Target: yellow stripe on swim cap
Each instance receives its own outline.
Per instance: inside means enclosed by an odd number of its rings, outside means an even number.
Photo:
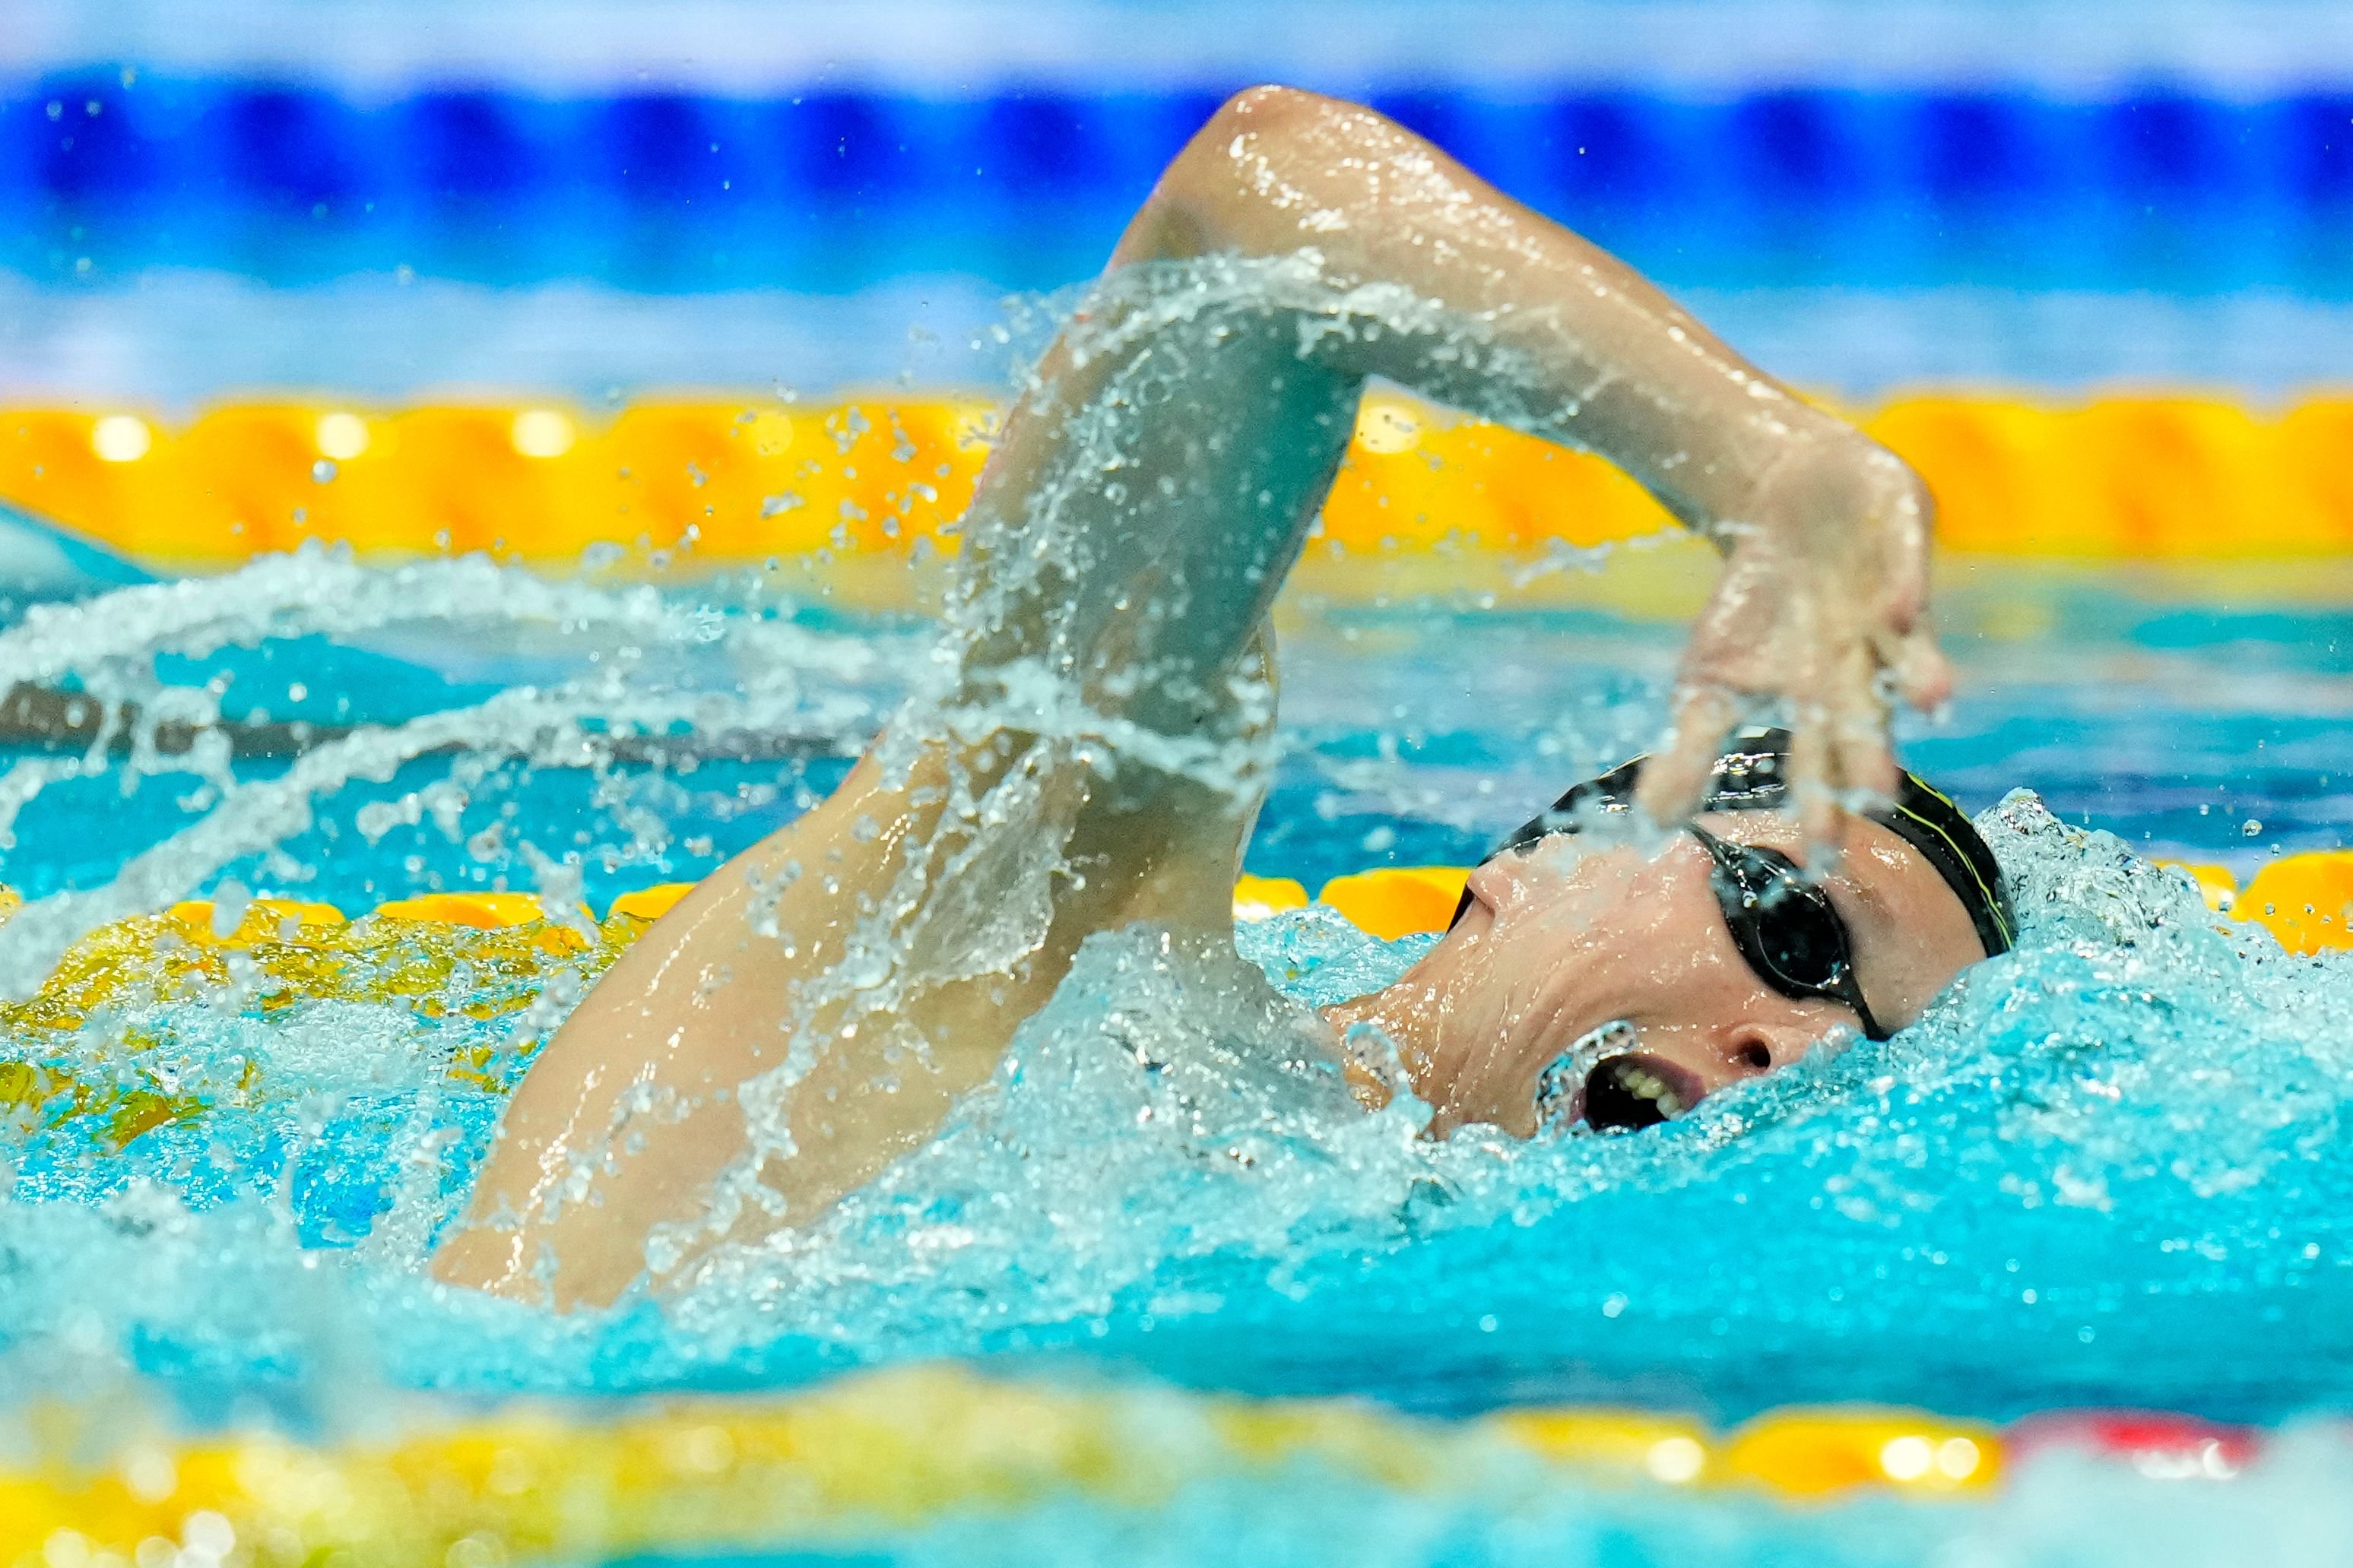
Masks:
[[[1931,855],[1947,881],[1968,907],[1982,940],[1988,922],[1999,936],[2003,951],[2014,945],[2015,932],[1999,881],[1989,882],[1968,841],[1956,834],[1950,821],[1940,821],[1923,814],[1900,798],[1893,803],[1891,815],[1915,824],[1926,833],[1933,835],[1947,852],[1945,856]],[[1900,775],[1906,784],[1941,804],[1951,815],[1952,820],[1966,824],[1967,817],[1950,798],[1906,769]],[[1942,862],[1948,859],[1965,871],[1978,896],[1973,900]],[[1972,829],[1969,837],[1989,860],[1992,854]],[[1926,852],[1930,846],[1915,843]],[[1888,826],[1903,830],[1891,821]]]

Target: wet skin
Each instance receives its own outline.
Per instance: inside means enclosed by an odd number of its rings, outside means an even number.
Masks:
[[[1931,498],[1899,459],[1744,361],[1626,265],[1492,188],[1430,145],[1365,108],[1282,89],[1254,89],[1228,102],[1170,165],[1122,239],[1103,286],[1039,362],[1001,429],[965,519],[955,601],[937,654],[957,688],[895,729],[831,798],[705,880],[616,963],[544,1048],[510,1100],[464,1215],[434,1258],[438,1278],[560,1308],[609,1303],[638,1279],[686,1280],[704,1258],[801,1227],[935,1132],[957,1098],[985,1081],[1092,934],[1143,923],[1261,985],[1231,951],[1230,886],[1263,780],[1213,785],[1149,761],[1154,747],[1240,744],[1265,725],[1266,616],[1345,454],[1360,392],[1372,377],[1609,458],[1724,553],[1724,570],[1681,664],[1673,730],[1643,773],[1643,805],[1667,821],[1697,802],[1722,732],[1755,701],[1785,702],[1797,723],[1788,779],[1818,841],[1836,825],[1827,802],[1894,781],[1883,721],[1888,692],[1933,707],[1950,686],[1926,616]],[[1482,873],[1482,909],[1406,983],[1359,1006],[1409,1047],[1442,1128],[1477,1120],[1526,1129],[1545,1046],[1608,1017],[1634,1016],[1663,1063],[1734,1051],[1795,1054],[1837,1010],[1778,999],[1737,969],[1693,844],[1654,868],[1571,875],[1557,900],[1518,889],[1519,867]],[[1248,307],[1164,315],[1148,282],[1240,268],[1262,285]],[[1883,1019],[1905,1019],[1952,970],[1915,956],[1908,979],[1866,939],[1862,979]],[[1081,700],[1117,748],[1002,720],[1049,675],[1057,704]],[[1261,287],[1312,259],[1316,286],[1293,299]],[[1416,302],[1404,316],[1345,302],[1364,298]],[[970,784],[974,809],[948,809],[954,782]]]
[[[1854,1011],[1834,1001],[1788,998],[1758,978],[1736,947],[1710,882],[1710,858],[1689,834],[1676,835],[1652,858],[1626,844],[1606,848],[1563,835],[1481,866],[1470,879],[1473,903],[1455,928],[1392,986],[1326,1011],[1334,1026],[1377,1025],[1396,1046],[1416,1093],[1433,1107],[1433,1132],[1483,1122],[1521,1136],[1535,1131],[1539,1077],[1583,1036],[1620,1019],[1635,1028],[1634,1057],[1613,1066],[1640,1069],[1662,1104],[1684,1110],[1715,1090],[1794,1062],[1839,1028],[1860,1031]],[[1862,992],[1886,1028],[1908,1026],[1962,970],[1985,956],[1967,911],[1935,870],[1907,842],[1875,822],[1848,818],[1841,856],[1821,884],[1850,931]],[[1725,839],[1799,853],[1800,834],[1786,818],[1746,812],[1698,818]]]

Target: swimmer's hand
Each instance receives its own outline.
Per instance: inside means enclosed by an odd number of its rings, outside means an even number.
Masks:
[[[1838,843],[1841,813],[1866,793],[1885,796],[1896,780],[1887,726],[1890,693],[1921,710],[1933,710],[1949,697],[1953,672],[1935,641],[1926,605],[1935,504],[1919,478],[1900,459],[1858,433],[1842,428],[1803,436],[1759,477],[1739,510],[1708,531],[1726,557],[1723,575],[1692,633],[1679,672],[1670,734],[1642,773],[1639,803],[1656,824],[1678,825],[1698,808],[1722,740],[1734,725],[1778,710],[1794,730],[1790,780],[1808,846]]]

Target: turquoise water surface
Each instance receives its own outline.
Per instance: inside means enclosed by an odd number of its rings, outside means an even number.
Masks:
[[[2353,1405],[2353,1180],[2337,1145],[2353,1076],[2353,962],[2289,957],[2256,929],[2218,921],[2155,851],[2233,861],[2341,842],[2348,742],[2337,610],[2273,600],[2257,612],[2161,597],[2141,584],[1958,581],[1948,602],[1968,692],[1906,754],[1960,793],[2015,879],[2026,935],[1894,1041],[1828,1053],[1639,1137],[1423,1142],[1409,1101],[1373,1116],[1250,1047],[1271,1026],[1138,932],[1105,935],[944,1135],[786,1248],[735,1254],[686,1295],[566,1319],[430,1285],[419,1259],[459,1200],[510,1085],[597,957],[509,962],[461,942],[434,984],[279,1005],[253,974],[189,994],[133,983],[74,1031],[11,1023],[0,1056],[90,1086],[168,1091],[185,1113],[125,1142],[58,1097],[0,1123],[0,1406],[65,1393],[207,1423],[260,1420],[331,1436],[387,1398],[791,1388],[844,1368],[948,1355],[1002,1371],[1279,1394],[1348,1394],[1442,1415],[1532,1401],[1643,1403],[1727,1420],[1786,1404],[1869,1399],[1998,1420],[2055,1405],[2153,1405],[2274,1424]],[[65,681],[160,712],[212,700],[231,718],[307,700],[343,640],[375,661],[300,759],[195,749],[21,750],[0,780],[13,810],[4,876],[37,900],[6,931],[0,968],[22,979],[53,933],[190,895],[270,891],[363,908],[414,889],[503,884],[587,898],[697,873],[805,806],[887,715],[927,634],[920,616],[852,615],[809,593],[543,584],[471,562],[374,574],[318,555],[46,612],[0,636],[0,675]],[[1249,867],[1308,880],[1375,863],[1461,862],[1567,782],[1641,746],[1656,725],[1677,628],[1564,605],[1483,609],[1437,602],[1301,605],[1286,632],[1285,756]],[[1829,1537],[1758,1506],[1702,1512],[1520,1500],[1521,1523],[1560,1561],[1614,1561],[1593,1531],[1675,1561],[1690,1531],[1760,1553],[1832,1551]],[[1349,1561],[1316,1508],[1431,1523],[1487,1507],[1466,1496],[1340,1500],[1321,1479],[1275,1510],[1248,1494],[1190,1502],[1166,1560],[1207,1556],[1215,1521],[1246,1515],[1273,1561]],[[1237,933],[1293,997],[1321,1003],[1379,983],[1427,939],[1380,944],[1316,907]],[[951,1521],[904,1550],[962,1560],[1117,1556],[1135,1521],[1073,1502],[980,1544]],[[1838,1561],[1905,1561],[1918,1530],[1901,1510],[1835,1536]],[[1985,606],[2042,605],[2042,630],[1995,639]],[[1459,1561],[1522,1560],[1509,1533],[1470,1531]],[[228,669],[226,697],[176,685]]]

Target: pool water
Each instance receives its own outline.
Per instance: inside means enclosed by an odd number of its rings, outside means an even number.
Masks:
[[[1374,1116],[1252,1046],[1277,1028],[1136,932],[1104,935],[940,1139],[784,1247],[730,1254],[686,1295],[568,1319],[428,1284],[419,1262],[462,1196],[508,1088],[627,931],[363,932],[336,951],[198,952],[153,921],[69,966],[81,983],[0,1013],[0,1065],[19,1092],[0,1121],[0,1406],[16,1426],[54,1398],[200,1428],[228,1421],[331,1438],[448,1401],[794,1388],[845,1370],[949,1356],[1007,1373],[1282,1394],[1346,1394],[1437,1416],[1535,1402],[1640,1404],[1728,1420],[1787,1404],[1868,1399],[1993,1420],[2060,1405],[2144,1405],[2275,1424],[2353,1404],[2353,1176],[2336,1150],[2353,1081],[2353,959],[2290,957],[2259,930],[2220,921],[2155,854],[2232,863],[2344,841],[2352,613],[2325,581],[2164,580],[1948,563],[1944,612],[1966,684],[1950,714],[1913,724],[1905,755],[1976,812],[2017,884],[2024,937],[1895,1040],[1825,1054],[1641,1137],[1423,1142],[1409,1098]],[[546,582],[475,561],[374,570],[316,552],[35,613],[0,635],[0,680],[61,684],[137,710],[120,744],[20,749],[0,772],[5,879],[34,900],[0,931],[0,984],[25,998],[81,931],[186,898],[278,894],[361,910],[417,890],[505,886],[596,907],[628,889],[700,876],[822,795],[892,709],[930,637],[919,597],[877,609],[811,575],[672,583]],[[1247,868],[1307,881],[1375,864],[1462,863],[1565,784],[1642,746],[1658,726],[1680,625],[1552,577],[1499,598],[1307,575],[1283,606],[1283,758]],[[1160,1519],[1162,1561],[1207,1559],[1227,1540],[1285,1561],[1355,1561],[1386,1531],[1398,1561],[1463,1560],[1905,1561],[1929,1527],[1882,1502],[1812,1524],[1750,1502],[1681,1513],[1641,1500],[1487,1499],[1472,1480],[1414,1495],[1283,1476],[1216,1486]],[[1428,938],[1382,944],[1314,907],[1239,930],[1241,949],[1301,1001],[1335,1000],[1393,975]],[[1141,1516],[1073,1500],[987,1527],[935,1521],[893,1548],[936,1560],[1124,1557]],[[2126,1521],[2139,1494],[2097,1480],[2067,1529],[2031,1523],[2030,1486],[2000,1515],[2063,1562],[2084,1518]],[[2316,1436],[2260,1496],[2337,1497],[2348,1449]],[[251,724],[159,745],[160,725],[219,718],[310,723],[303,747]]]

